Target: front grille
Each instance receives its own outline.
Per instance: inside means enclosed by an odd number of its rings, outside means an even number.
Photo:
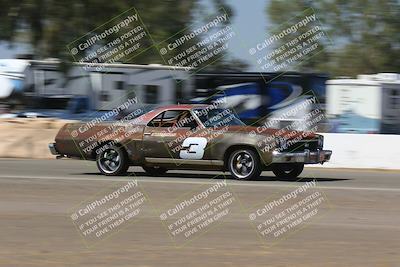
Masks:
[[[319,149],[318,144],[318,140],[302,140],[300,141],[295,142],[297,143],[292,143],[289,141],[285,141],[287,142],[286,145],[284,144],[281,145],[281,151],[284,152],[302,152],[306,149],[310,150],[311,151],[317,151],[315,150]]]

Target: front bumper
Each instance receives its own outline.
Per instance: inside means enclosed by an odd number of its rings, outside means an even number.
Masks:
[[[50,143],[48,146],[50,151],[52,155],[60,155],[60,154],[57,150],[55,144],[56,143]]]
[[[306,149],[304,152],[284,152],[274,151],[272,154],[272,163],[297,163],[312,164],[316,164],[320,163],[322,164],[330,160],[332,154],[332,150],[324,150],[310,151]]]

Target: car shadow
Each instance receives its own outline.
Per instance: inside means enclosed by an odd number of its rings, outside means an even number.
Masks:
[[[221,173],[216,175],[212,174],[196,173],[179,173],[171,171],[159,176],[153,176],[149,175],[145,172],[128,172],[127,175],[121,176],[121,178],[126,177],[133,177],[137,176],[144,177],[142,176],[149,177],[172,178],[179,178],[186,179],[184,178],[199,179],[214,179],[223,180],[221,179],[236,180],[228,173]],[[292,179],[288,179],[278,178],[274,175],[268,176],[263,175],[253,181],[266,181],[289,182],[295,182],[302,183],[314,181],[319,182],[330,182],[351,180],[353,179],[341,178],[323,178],[303,177],[299,177]],[[93,175],[104,176],[99,172],[93,172],[89,173],[82,173],[76,175]]]
[[[316,178],[310,177],[299,177],[291,179],[278,178],[275,176],[260,176],[259,178],[254,181],[270,181],[289,182],[297,182],[301,183],[314,181],[315,180],[317,182],[329,182],[342,181],[351,180],[353,179],[341,178],[320,178],[314,177]]]
[[[138,176],[157,177],[179,178],[183,178],[202,179],[223,179],[228,176],[222,173],[214,175],[215,174],[207,174],[201,173],[203,174],[189,173],[178,173],[171,171],[172,172],[168,172],[160,176],[152,176],[150,175],[145,172],[135,172],[134,175]]]
[[[166,178],[164,177],[173,178],[183,178],[204,179],[208,179],[219,178],[223,179],[224,175],[222,174],[217,175],[205,174],[201,174],[181,173],[177,173],[169,172],[164,174],[160,176],[152,176],[148,174],[145,172],[129,172],[125,175],[121,176],[104,176],[102,173],[98,172],[88,172],[84,173],[77,173],[73,175],[92,175],[108,177],[118,177],[122,178],[127,177],[133,177],[137,176],[144,177],[142,176],[149,177],[155,177]]]

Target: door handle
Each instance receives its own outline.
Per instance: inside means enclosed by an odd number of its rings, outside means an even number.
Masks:
[[[145,131],[144,135],[151,135],[153,133],[146,133]]]

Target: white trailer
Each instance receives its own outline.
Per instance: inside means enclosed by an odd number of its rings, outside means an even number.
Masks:
[[[335,125],[335,132],[341,132],[364,133],[400,133],[400,75],[392,73],[381,73],[372,75],[358,75],[357,79],[352,79],[348,78],[342,79],[327,80],[327,115]]]
[[[101,64],[88,66],[83,63],[75,63],[65,75],[60,69],[60,62],[56,60],[45,60],[41,61],[33,60],[25,60],[26,65],[23,69],[19,69],[19,76],[23,78],[24,93],[26,96],[47,97],[61,95],[73,97],[74,96],[88,96],[92,102],[92,108],[98,110],[108,110],[123,103],[129,98],[136,97],[139,103],[149,104],[153,104],[162,102],[167,104],[187,101],[190,97],[193,90],[194,82],[190,79],[191,75],[186,69],[159,65],[108,64]],[[12,61],[21,63],[21,60],[8,60],[9,66],[12,65]]]
[[[34,91],[40,95],[57,94],[85,95],[90,97],[93,102],[93,108],[97,110],[108,110],[125,102],[128,98],[137,97],[139,103],[150,104],[154,104],[162,102],[167,104],[174,103],[188,99],[192,90],[193,84],[189,78],[191,74],[183,68],[173,68],[168,66],[156,65],[111,64],[106,64],[92,65],[88,66],[83,63],[75,63],[65,76],[59,69],[59,62],[52,63],[47,61],[31,61],[31,66],[26,75],[26,81],[36,87]]]

